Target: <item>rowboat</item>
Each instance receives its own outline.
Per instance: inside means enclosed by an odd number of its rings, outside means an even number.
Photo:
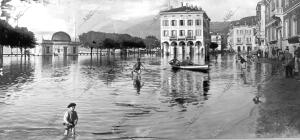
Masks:
[[[183,65],[185,66],[181,65],[171,65],[172,69],[182,69],[186,70],[199,71],[208,71],[209,69],[209,65],[199,65],[193,64],[195,65]]]

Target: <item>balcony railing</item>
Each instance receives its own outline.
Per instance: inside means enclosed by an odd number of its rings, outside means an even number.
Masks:
[[[188,36],[187,35],[186,40],[195,40],[196,38],[196,36]]]
[[[170,36],[169,39],[171,41],[177,41],[177,36]]]

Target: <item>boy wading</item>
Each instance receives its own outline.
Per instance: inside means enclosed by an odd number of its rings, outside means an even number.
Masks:
[[[63,125],[65,126],[65,130],[64,135],[68,135],[70,131],[72,132],[72,136],[75,136],[75,127],[77,124],[78,120],[78,116],[76,111],[74,111],[76,106],[76,104],[75,103],[71,103],[67,106],[68,108],[69,109],[65,112],[63,121],[64,121]]]

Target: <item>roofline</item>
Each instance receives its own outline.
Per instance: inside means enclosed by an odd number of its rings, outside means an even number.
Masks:
[[[187,14],[188,13],[193,14],[197,14],[201,13],[201,14],[206,12],[202,11],[187,11],[173,12],[163,12],[165,11],[159,13],[160,15],[167,14]]]
[[[180,12],[160,12],[159,15],[172,14],[203,14],[205,17],[206,18],[210,19],[208,20],[211,21],[211,20],[207,15],[205,11],[182,11]]]

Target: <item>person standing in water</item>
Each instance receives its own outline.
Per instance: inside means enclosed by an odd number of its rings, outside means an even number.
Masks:
[[[137,58],[137,62],[133,67],[133,71],[131,72],[133,75],[133,72],[140,74],[142,71],[141,72],[142,67],[144,70],[145,68],[140,61],[140,58]]]
[[[67,106],[68,110],[65,112],[63,120],[64,121],[63,125],[65,126],[65,130],[64,135],[67,136],[71,130],[72,133],[72,136],[75,136],[75,127],[77,124],[78,120],[78,116],[76,111],[75,110],[76,105],[75,103],[71,103]]]

